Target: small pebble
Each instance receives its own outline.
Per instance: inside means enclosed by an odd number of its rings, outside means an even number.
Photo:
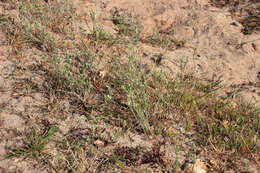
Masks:
[[[104,147],[104,142],[100,140],[96,140],[95,142],[94,140],[94,145],[98,147]]]

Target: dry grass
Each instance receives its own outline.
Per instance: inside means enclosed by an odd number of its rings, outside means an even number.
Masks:
[[[85,39],[90,41],[88,45],[75,46],[73,50],[64,48],[63,43],[69,39],[77,45],[78,41],[74,39],[73,19],[73,9],[67,1],[50,1],[48,4],[39,0],[39,4],[34,1],[25,0],[14,3],[19,9],[19,17],[16,21],[8,17],[6,21],[0,20],[2,25],[6,28],[5,32],[11,44],[18,53],[22,46],[29,45],[40,50],[45,58],[45,63],[40,67],[48,73],[42,77],[48,80],[48,87],[40,86],[48,97],[55,97],[54,101],[69,98],[71,111],[84,115],[88,121],[93,122],[94,126],[90,129],[86,138],[82,135],[73,135],[56,142],[58,156],[48,156],[40,157],[42,150],[54,133],[51,126],[43,133],[33,131],[29,143],[24,148],[12,150],[7,157],[22,156],[28,157],[32,156],[47,160],[44,164],[49,164],[51,168],[57,171],[76,172],[83,170],[101,171],[112,170],[116,167],[120,170],[125,170],[129,167],[140,164],[157,163],[165,170],[164,152],[160,151],[160,144],[156,144],[151,151],[144,151],[138,148],[127,148],[120,146],[111,151],[109,155],[104,154],[98,157],[98,153],[102,153],[102,149],[96,148],[94,142],[98,139],[114,145],[115,140],[104,139],[99,125],[107,125],[116,127],[124,131],[131,131],[137,134],[144,134],[151,137],[161,136],[166,140],[170,140],[173,136],[168,129],[177,118],[185,126],[187,131],[197,131],[197,146],[203,146],[210,147],[216,154],[238,157],[256,158],[259,153],[259,120],[260,108],[254,105],[240,102],[233,96],[222,96],[217,93],[221,88],[221,79],[214,76],[211,81],[202,81],[193,75],[185,73],[185,63],[183,69],[177,77],[173,78],[162,72],[158,74],[149,69],[145,65],[140,63],[140,55],[137,44],[140,39],[141,24],[137,17],[124,13],[114,12],[111,19],[118,29],[116,37],[106,32],[101,25],[95,24],[92,31],[88,34],[81,34],[81,41]],[[156,31],[152,36],[145,38],[145,42],[164,48],[183,46],[183,42],[177,42],[171,39],[171,31]],[[105,70],[101,71],[96,65],[106,58]],[[111,46],[119,51],[110,55],[105,53]],[[120,41],[128,43],[127,47],[120,47]],[[91,12],[92,20],[95,21],[95,14]],[[90,168],[85,167],[81,163],[89,164]],[[135,41],[129,43],[129,38]]]

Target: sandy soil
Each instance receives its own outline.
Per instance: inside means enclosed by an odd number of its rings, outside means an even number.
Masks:
[[[108,18],[114,8],[125,10],[132,11],[139,15],[144,27],[142,33],[142,37],[152,33],[154,27],[166,28],[172,25],[174,28],[174,36],[176,40],[180,40],[185,42],[184,46],[180,48],[172,50],[167,50],[152,46],[142,42],[140,46],[144,54],[148,55],[144,61],[151,61],[151,57],[156,54],[163,54],[163,58],[161,64],[173,75],[177,73],[181,59],[188,57],[189,61],[187,70],[195,72],[198,77],[207,79],[211,79],[213,74],[222,77],[225,88],[225,92],[235,89],[243,89],[245,90],[241,96],[244,100],[259,104],[260,96],[260,79],[256,77],[260,69],[260,39],[259,32],[255,31],[253,33],[245,35],[242,31],[244,27],[238,20],[238,18],[230,13],[230,7],[217,8],[209,4],[209,0],[162,0],[158,1],[146,0],[104,0],[100,3],[93,0],[74,0],[73,3],[76,9],[78,25],[88,31],[92,28],[86,26],[84,21],[90,19],[89,10],[93,9],[96,13],[98,17],[98,22],[103,24],[106,31],[111,33],[115,32],[115,27],[112,22]],[[35,74],[30,71],[30,67],[41,63],[40,52],[34,49],[30,49],[23,52],[23,58],[17,60],[11,52],[12,47],[7,45],[5,34],[1,30],[0,35],[0,155],[6,154],[9,147],[15,146],[20,147],[27,136],[19,135],[27,132],[36,124],[40,124],[44,116],[44,112],[40,107],[46,107],[47,100],[40,90],[29,94],[28,88],[24,90],[24,80],[31,78],[29,77],[39,78],[39,83],[44,83],[44,79],[41,78],[42,74]],[[34,173],[39,172],[51,172],[51,168],[46,168],[34,160],[8,159],[10,160],[0,160],[0,172],[30,172]],[[58,105],[68,116],[63,117],[64,114],[59,113],[59,127],[64,134],[74,127],[86,128],[88,127],[83,120],[67,110],[66,100]],[[131,144],[131,146],[140,145],[144,147],[151,147],[152,141],[144,142],[141,136],[135,134],[131,142],[126,136],[119,138],[117,145],[126,145]],[[257,164],[249,162],[248,167],[234,170],[230,167],[226,166],[225,172],[236,172],[236,170],[242,170],[250,172],[257,172]],[[193,135],[184,133],[182,127],[172,127],[188,139],[185,139],[187,149],[193,147],[189,138]],[[213,155],[211,159],[207,158],[207,152],[201,149],[199,157],[209,162],[215,159]],[[171,155],[173,152],[169,145],[166,150],[171,162],[176,161],[176,155]],[[179,160],[183,165],[185,161],[184,155],[188,154],[184,152],[180,154]],[[58,116],[53,112],[50,122],[57,122]],[[218,160],[215,170],[221,170],[221,160]],[[16,13],[12,11],[8,13]]]
[[[151,34],[154,28],[159,25],[162,28],[168,28],[172,23],[174,27],[175,39],[185,41],[185,46],[177,50],[166,52],[160,49],[149,46],[145,44],[141,45],[144,51],[150,54],[163,53],[165,57],[163,64],[176,72],[177,68],[172,62],[179,63],[181,58],[189,57],[190,67],[197,72],[199,76],[211,79],[213,74],[223,77],[223,83],[232,88],[242,88],[248,90],[242,95],[246,100],[254,102],[258,101],[260,97],[259,82],[257,78],[257,74],[260,70],[260,52],[259,48],[260,44],[260,40],[259,33],[256,32],[250,35],[244,35],[241,31],[243,27],[229,11],[229,8],[218,8],[211,6],[207,0],[203,0],[189,1],[191,0],[179,1],[163,0],[155,2],[148,0],[117,1],[109,0],[111,1],[102,1],[106,7],[105,10],[109,11],[115,7],[122,9],[132,9],[141,16],[141,20],[144,25],[143,34]],[[84,1],[79,1],[78,8],[84,6]],[[105,23],[106,27],[113,29],[110,23]]]

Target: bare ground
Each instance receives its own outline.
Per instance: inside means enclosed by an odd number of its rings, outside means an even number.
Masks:
[[[108,120],[99,122],[99,112],[91,111],[91,117],[85,116],[70,95],[58,92],[59,88],[53,88],[53,82],[48,71],[48,64],[42,55],[49,52],[28,44],[13,31],[13,38],[3,25],[0,34],[0,155],[3,156],[0,161],[0,172],[156,172],[249,172],[256,173],[259,168],[259,152],[233,156],[231,151],[220,150],[209,141],[205,144],[201,140],[203,130],[192,128],[188,130],[182,116],[176,116],[166,119],[170,124],[162,124],[167,130],[167,139],[164,134],[148,136],[131,128],[124,128],[120,125],[115,125]],[[172,25],[174,29],[174,39],[178,42],[169,46],[158,45],[141,39],[139,45],[142,62],[154,67],[155,71],[164,70],[175,76],[179,71],[180,59],[188,57],[187,71],[195,74],[197,78],[208,80],[212,79],[213,74],[221,76],[223,88],[220,93],[229,93],[234,90],[243,90],[236,100],[259,104],[260,94],[260,79],[257,78],[257,74],[260,70],[260,46],[259,27],[246,27],[232,5],[219,4],[215,1],[201,0],[192,1],[188,0],[175,1],[169,0],[152,1],[148,0],[134,0],[130,1],[104,0],[99,2],[88,0],[75,0],[73,3],[76,16],[73,23],[76,29],[82,28],[83,32],[90,33],[93,25],[91,20],[90,9],[95,12],[98,24],[102,25],[107,32],[116,35],[115,21],[110,20],[109,16],[114,13],[128,11],[139,15],[140,20],[144,27],[141,33],[142,39],[153,34],[153,27],[165,31]],[[44,135],[50,126],[54,126],[58,129],[55,136],[44,146],[40,153],[34,153],[27,158],[19,157],[3,158],[14,148],[21,148],[25,149],[35,130]],[[14,2],[2,1],[0,13],[16,20],[19,11]],[[67,46],[69,51],[83,42],[68,42]],[[108,48],[104,54],[111,55],[121,55],[121,53],[115,53],[114,48]],[[103,62],[96,66],[98,70],[103,71]],[[122,154],[127,161],[118,159]],[[245,4],[238,4],[237,9]],[[160,62],[155,60],[161,56]],[[255,138],[259,139],[259,131]],[[80,34],[74,37],[79,38]]]

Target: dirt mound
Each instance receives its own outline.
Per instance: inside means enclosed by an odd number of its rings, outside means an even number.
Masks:
[[[140,1],[136,0],[131,2],[123,1],[118,2],[109,0],[111,1],[103,1],[108,12],[115,7],[125,10],[131,9],[139,15],[141,20],[144,25],[143,34],[151,34],[154,28],[158,28],[162,30],[168,27],[172,27],[174,31],[174,40],[185,42],[185,46],[173,51],[164,51],[159,48],[155,48],[146,44],[142,45],[144,52],[151,54],[162,53],[166,56],[161,63],[174,71],[178,69],[175,64],[179,63],[181,58],[189,57],[190,68],[197,72],[200,77],[211,79],[212,75],[222,76],[223,82],[233,89],[234,88],[247,91],[242,96],[248,101],[256,102],[260,99],[259,81],[257,78],[257,73],[260,69],[260,52],[259,48],[260,44],[259,29],[259,3],[256,1],[216,1],[213,0],[209,2],[205,0],[191,1],[176,1],[174,2],[167,0],[152,2],[148,0]],[[109,23],[107,27],[112,27]]]

